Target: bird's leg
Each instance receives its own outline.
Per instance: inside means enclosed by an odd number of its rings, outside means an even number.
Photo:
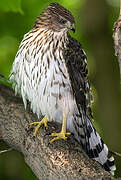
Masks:
[[[66,132],[66,123],[67,117],[63,112],[63,117],[62,128],[60,133],[52,133],[50,136],[52,137],[57,136],[51,140],[50,143],[51,143],[57,140],[62,139],[66,140],[67,139],[66,135],[67,136],[72,134],[70,132]]]
[[[34,125],[38,125],[37,126],[35,129],[33,136],[36,136],[38,132],[41,125],[43,124],[46,128],[47,130],[48,127],[47,122],[48,124],[48,120],[45,115],[44,117],[41,121],[37,122],[33,122],[29,124],[30,126]]]

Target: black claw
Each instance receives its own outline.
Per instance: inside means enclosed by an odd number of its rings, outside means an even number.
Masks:
[[[44,136],[48,136],[52,134],[48,131],[49,132],[46,132]]]
[[[35,142],[36,138],[36,137],[34,136],[32,137]]]
[[[47,146],[48,146],[52,143],[48,142]]]

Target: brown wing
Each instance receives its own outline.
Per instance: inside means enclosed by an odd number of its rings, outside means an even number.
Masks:
[[[66,49],[65,49],[63,54],[65,59],[66,64],[70,78],[73,91],[74,97],[75,95],[76,102],[79,108],[81,106],[82,109],[86,111],[85,112],[93,118],[91,110],[91,103],[93,99],[92,93],[91,92],[90,85],[88,79],[88,78],[87,59],[85,54],[80,44],[81,43],[79,43],[69,35],[68,36],[69,42]]]

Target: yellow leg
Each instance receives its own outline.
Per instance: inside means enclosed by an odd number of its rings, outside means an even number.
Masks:
[[[36,136],[38,132],[41,125],[43,124],[46,128],[47,130],[48,127],[47,122],[48,124],[48,120],[45,116],[41,121],[37,122],[33,122],[29,124],[30,126],[34,125],[38,125],[37,126],[35,129],[33,136]]]
[[[57,136],[51,140],[50,143],[51,143],[57,140],[62,139],[66,140],[67,139],[66,135],[67,136],[72,134],[69,132],[66,133],[66,122],[67,118],[63,112],[63,119],[62,128],[60,133],[53,133],[49,136],[52,136],[50,137]]]

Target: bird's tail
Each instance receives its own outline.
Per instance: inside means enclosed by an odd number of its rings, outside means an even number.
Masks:
[[[114,174],[115,169],[116,171],[116,167],[114,163],[114,158],[108,148],[106,144],[105,145],[102,139],[96,131],[86,114],[83,113],[80,118],[77,114],[73,122],[74,128],[73,132],[75,137],[82,146],[85,151],[88,155],[89,157],[97,161],[103,166],[105,170],[110,172],[113,176]]]

